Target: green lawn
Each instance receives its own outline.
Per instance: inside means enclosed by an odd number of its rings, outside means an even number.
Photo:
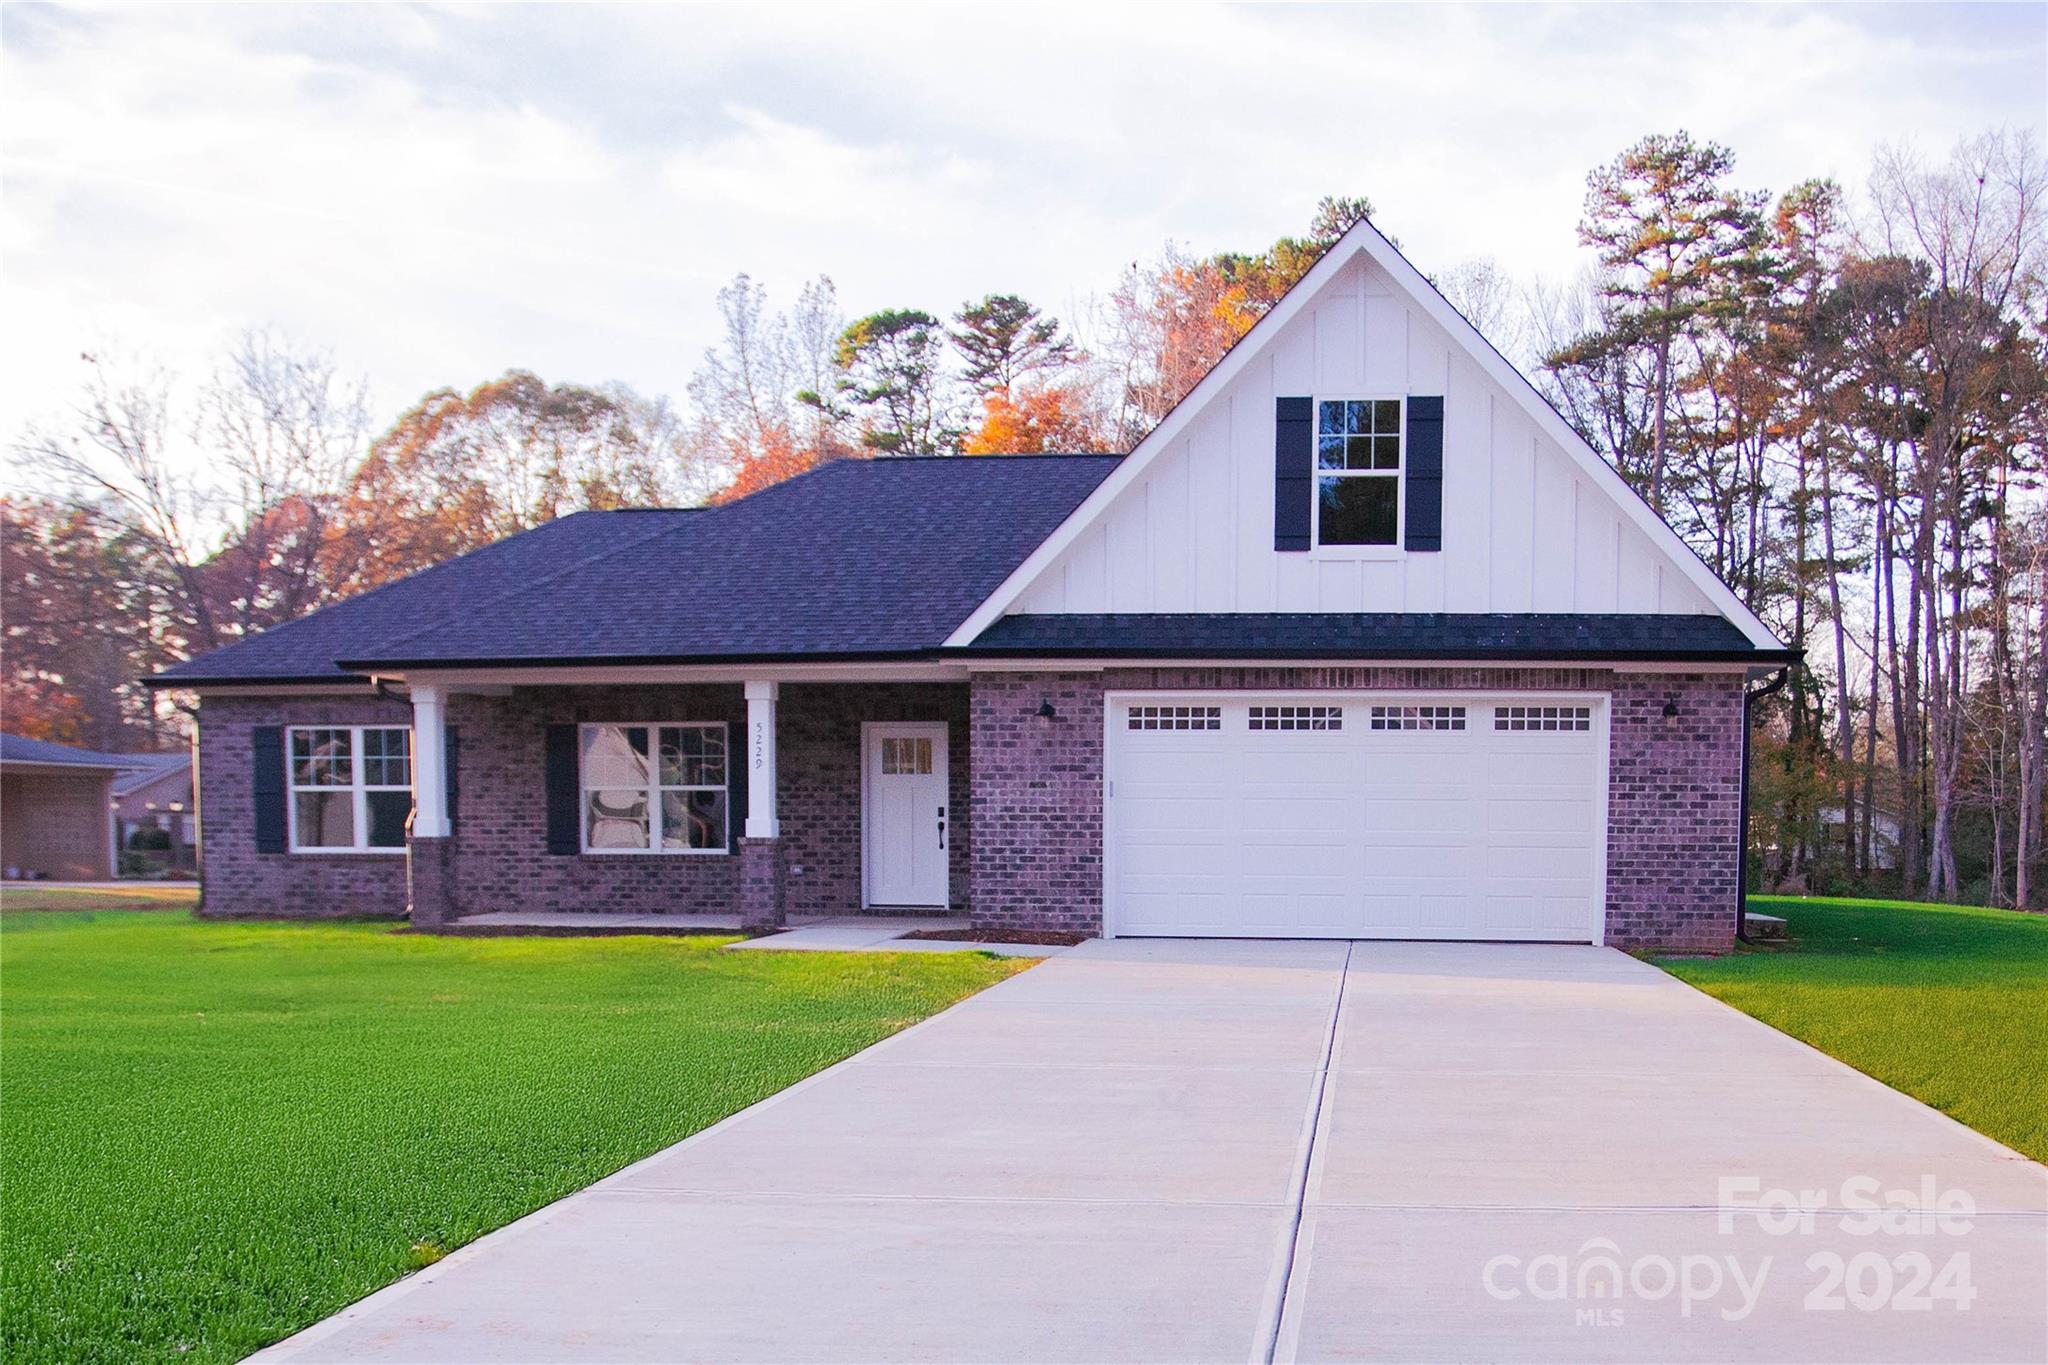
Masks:
[[[389,923],[203,923],[184,913],[16,913],[10,892],[0,926],[0,1355],[9,1361],[231,1360],[316,1320],[451,1249],[721,1118],[1019,969],[978,955],[722,953],[729,938],[455,939],[397,933]]]
[[[1849,900],[1752,898],[1751,910],[1786,918],[1790,940],[1786,946],[1761,946],[1715,960],[1667,959],[1657,965],[1714,996],[1911,1095],[2035,1159],[2048,1160],[2048,916],[1972,907]]]

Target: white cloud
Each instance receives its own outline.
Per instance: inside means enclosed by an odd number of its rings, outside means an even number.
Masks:
[[[1991,124],[2043,124],[2043,36],[2037,14],[2011,7],[1192,8],[1092,4],[1078,7],[473,9],[299,7],[56,11],[9,7],[0,59],[0,433],[62,399],[82,348],[110,335],[202,371],[239,329],[271,322],[369,372],[382,418],[436,384],[471,384],[511,366],[676,393],[714,331],[714,290],[743,269],[787,299],[805,277],[830,272],[853,310],[907,304],[942,310],[989,289],[1012,289],[1065,309],[1171,236],[1201,249],[1253,247],[1300,226],[1322,193],[1366,193],[1425,270],[1486,254],[1514,273],[1567,274],[1580,258],[1572,233],[1587,170],[1646,132],[1683,126],[1734,146],[1744,182],[1777,189],[1815,173],[1859,182],[1878,141],[1911,136],[1934,148]]]

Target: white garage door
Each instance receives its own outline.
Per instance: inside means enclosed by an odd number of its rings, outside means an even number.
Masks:
[[[1105,890],[1109,933],[1123,935],[1599,941],[1604,876],[1605,698],[1599,697],[1287,693],[1252,697],[1114,694],[1107,701]]]

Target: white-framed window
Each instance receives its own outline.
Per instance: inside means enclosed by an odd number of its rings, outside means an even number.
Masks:
[[[640,724],[591,723],[580,726],[581,819],[583,851],[590,853],[712,854],[728,852],[728,733],[724,722],[659,722]]]
[[[1369,717],[1369,728],[1374,731],[1447,730],[1466,730],[1466,707],[1440,705],[1436,706],[1371,706]]]
[[[1314,543],[1318,548],[1397,547],[1401,544],[1403,510],[1404,398],[1333,398],[1317,400]]]
[[[1221,708],[1217,706],[1140,705],[1129,707],[1128,728],[1133,731],[1194,730],[1216,731],[1221,729]]]
[[[338,726],[289,728],[290,846],[294,852],[401,852],[405,846],[407,822],[413,807],[411,729],[403,726]]]
[[[1494,713],[1494,729],[1500,731],[1589,731],[1591,727],[1591,708],[1586,706],[1517,706],[1496,706]]]
[[[1253,731],[1333,731],[1343,729],[1343,707],[1331,705],[1254,705],[1249,710],[1249,729]]]

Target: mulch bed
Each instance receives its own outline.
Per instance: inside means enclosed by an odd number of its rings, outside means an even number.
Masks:
[[[942,930],[919,930],[902,934],[900,938],[911,940],[961,941],[1024,945],[1057,946],[1074,946],[1086,941],[1093,936],[1088,934],[1006,929],[946,929]]]

